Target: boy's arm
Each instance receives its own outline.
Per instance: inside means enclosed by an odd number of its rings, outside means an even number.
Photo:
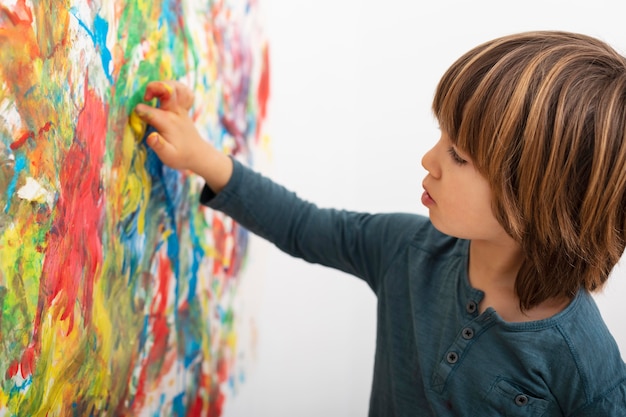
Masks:
[[[151,134],[147,141],[163,163],[175,169],[188,169],[203,178],[213,193],[203,192],[203,203],[224,212],[252,232],[270,241],[285,252],[308,261],[332,267],[365,279],[376,292],[378,281],[400,248],[406,245],[421,222],[413,215],[374,215],[330,209],[320,209],[315,205],[300,198],[290,191],[233,160],[202,139],[188,113],[191,103],[185,98],[192,93],[184,85],[171,82],[149,83],[146,91],[145,100],[158,98],[162,105],[158,109],[139,104],[135,111],[141,119],[155,127],[158,132]]]
[[[201,137],[189,115],[189,111],[193,104],[193,92],[182,83],[174,81],[159,81],[148,83],[143,100],[149,101],[156,98],[160,101],[160,108],[155,108],[145,104],[138,104],[135,109],[135,113],[144,121],[154,127],[158,132],[152,133],[147,139],[147,143],[154,151],[163,163],[172,168],[181,170],[187,169],[202,177],[213,192],[219,193],[229,180],[232,174],[232,162],[229,157],[215,148]]]
[[[373,214],[319,207],[301,198],[295,193],[247,167],[237,160],[233,160],[233,173],[231,179],[217,196],[205,188],[202,195],[201,202],[216,210],[222,211],[253,233],[271,242],[284,252],[312,263],[316,263],[337,269],[364,279],[376,293],[380,285],[380,281],[393,261],[409,244],[415,234],[425,223],[425,219],[412,214],[395,213]]]

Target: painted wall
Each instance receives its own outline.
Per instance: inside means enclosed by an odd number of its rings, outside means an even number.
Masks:
[[[131,114],[149,80],[181,79],[197,92],[193,118],[208,141],[250,165],[262,140],[269,79],[267,47],[256,1],[34,0],[1,0],[0,9],[0,416],[219,416],[226,396],[242,383],[248,358],[243,340],[251,340],[240,307],[246,303],[238,294],[241,264],[246,260],[248,233],[224,216],[199,207],[198,198],[202,185],[197,178],[165,168],[143,142],[144,125]]]
[[[272,98],[270,106],[270,125],[273,159],[268,174],[307,198],[324,205],[371,211],[403,211],[428,213],[420,204],[421,182],[425,173],[420,164],[421,156],[437,141],[438,131],[429,109],[436,82],[445,70],[460,54],[484,40],[511,32],[535,29],[560,29],[580,31],[605,39],[626,55],[626,33],[619,1],[590,1],[530,0],[521,2],[442,0],[423,2],[411,0],[266,0],[267,31],[272,47]],[[259,324],[258,362],[234,401],[227,403],[225,415],[232,417],[338,417],[367,415],[375,341],[375,298],[365,284],[347,275],[295,260],[268,246],[265,281],[258,291],[262,302]],[[597,297],[603,313],[626,358],[626,328],[622,320],[626,315],[626,268],[618,266],[604,294]],[[266,246],[253,239],[252,245]]]

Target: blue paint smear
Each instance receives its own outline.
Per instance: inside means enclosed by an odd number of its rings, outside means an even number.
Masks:
[[[192,335],[188,338],[185,338],[185,343],[184,347],[185,351],[184,364],[185,368],[189,368],[189,366],[197,360],[200,355],[201,343],[197,340],[192,339]],[[197,323],[193,323],[193,326],[197,326]]]
[[[201,314],[199,303],[196,300],[185,309],[179,312],[176,322],[180,344],[183,349],[184,361],[185,368],[189,369],[198,358],[202,356],[201,345],[202,347],[202,334],[199,330],[203,323],[199,321]]]
[[[199,236],[195,227],[194,222],[190,220],[189,222],[190,232],[190,237],[192,244],[193,256],[189,280],[189,289],[187,297],[187,302],[191,303],[194,298],[195,298],[196,294],[198,279],[198,274],[201,261],[205,255],[204,250],[201,245]]]
[[[16,382],[10,391],[9,398],[10,398],[17,395],[18,394],[22,394],[28,392],[33,382],[32,377],[32,375],[30,375],[20,384]]]
[[[170,40],[168,46],[170,50],[175,50],[176,33],[178,33],[182,28],[179,27],[179,19],[182,14],[182,10],[179,1],[170,1],[172,0],[164,2],[160,19],[160,26],[165,23],[171,35],[166,37]]]
[[[160,397],[160,403],[159,410],[155,411],[155,417],[158,417],[162,415],[162,410],[164,409],[165,405],[166,398],[164,392]]]
[[[5,207],[5,213],[7,213],[10,209],[12,199],[15,193],[18,178],[21,172],[25,170],[27,164],[26,161],[26,157],[22,154],[18,154],[15,161],[13,178],[7,188],[7,203]]]
[[[138,211],[136,211],[124,219],[118,224],[118,232],[125,248],[125,255],[122,261],[122,271],[128,274],[129,280],[129,284],[137,284],[132,282],[138,269],[145,250],[145,246],[146,236],[139,233],[138,230]]]
[[[238,244],[237,249],[237,253],[236,262],[238,262],[237,266],[237,270],[239,270],[246,257],[249,244],[249,231],[242,226],[238,226],[237,241]]]
[[[167,240],[168,248],[168,257],[170,258],[175,276],[179,276],[180,269],[179,254],[179,240],[176,219],[177,210],[183,200],[183,191],[180,185],[181,173],[164,165],[153,150],[148,146],[146,164],[146,169],[152,178],[153,182],[150,198],[150,200],[155,202],[164,203],[169,225],[172,232]],[[156,131],[152,126],[148,125],[144,135],[143,142],[152,133]]]
[[[144,314],[144,325],[141,332],[139,336],[139,342],[138,351],[143,351],[147,341],[148,332],[149,330],[150,316],[146,314],[145,316]]]
[[[218,305],[216,309],[219,317],[220,323],[224,323],[226,318],[227,313],[226,312],[221,305]]]
[[[106,45],[106,39],[109,27],[108,22],[98,15],[95,16],[93,24],[93,31],[89,28],[85,22],[78,17],[78,10],[74,7],[70,9],[71,12],[77,20],[80,26],[83,27],[91,39],[96,49],[100,53],[103,69],[105,74],[110,83],[113,84],[113,81],[111,71],[111,67],[112,55]]]
[[[172,410],[172,414],[173,416],[177,416],[184,417],[186,414],[186,407],[184,403],[185,396],[184,393],[182,393],[178,395],[173,399]]]
[[[179,232],[177,228],[176,214],[185,199],[184,187],[180,186],[182,173],[178,171],[165,166],[152,149],[148,147],[147,150],[146,169],[153,180],[150,198],[150,202],[156,202],[165,206],[165,212],[167,217],[166,221],[171,231],[171,233],[167,239],[167,255],[171,262],[174,275],[176,277],[174,294],[176,306],[180,298],[180,251]],[[142,141],[144,143],[149,135],[157,131],[153,126],[147,125]],[[174,317],[177,322],[178,311],[174,310]]]
[[[103,68],[107,77],[111,83],[113,82],[111,72],[111,65],[112,58],[111,54],[106,45],[106,39],[109,27],[108,22],[98,15],[97,14],[94,20],[94,25],[95,39],[94,43],[99,51],[100,51]]]

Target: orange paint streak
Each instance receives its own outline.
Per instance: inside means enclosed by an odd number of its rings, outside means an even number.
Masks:
[[[224,226],[222,221],[218,216],[214,216],[212,224],[213,237],[215,244],[215,253],[213,265],[213,269],[212,274],[215,276],[222,276],[223,271],[223,267],[224,251],[225,247],[224,243],[225,231]]]
[[[26,137],[21,135],[10,145],[13,150],[19,150],[25,153],[31,162],[30,173],[33,177],[48,176],[55,171],[60,161],[53,159],[59,155],[59,136],[64,131],[58,131],[46,140],[40,140],[46,134],[50,132],[53,126],[69,126],[68,121],[60,119],[68,113],[58,110],[58,103],[63,102],[67,92],[54,84],[54,74],[68,73],[69,52],[68,23],[68,10],[61,0],[45,0],[34,2],[33,11],[26,4],[26,0],[19,0],[13,7],[0,5],[0,60],[3,64],[0,68],[0,75],[5,85],[5,97],[10,100],[19,114],[23,132],[32,132]],[[50,10],[55,10],[55,19],[49,19]],[[50,100],[50,95],[55,95],[56,100]],[[64,138],[66,144],[70,138]],[[53,82],[43,82],[48,79]]]
[[[38,0],[33,2],[33,9],[37,26],[36,37],[42,57],[51,58],[56,55],[66,47],[69,43],[68,32],[70,17],[69,11],[72,5],[69,0]],[[54,18],[50,19],[51,10],[54,10]]]

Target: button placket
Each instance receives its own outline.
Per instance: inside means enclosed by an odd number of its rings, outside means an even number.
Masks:
[[[486,327],[490,327],[494,322],[492,314],[485,316],[481,315],[476,317],[464,326],[457,334],[454,341],[445,352],[442,359],[436,369],[431,380],[434,389],[441,393],[448,378],[455,367],[459,366],[463,356],[467,350],[468,346],[472,344],[476,338]]]

